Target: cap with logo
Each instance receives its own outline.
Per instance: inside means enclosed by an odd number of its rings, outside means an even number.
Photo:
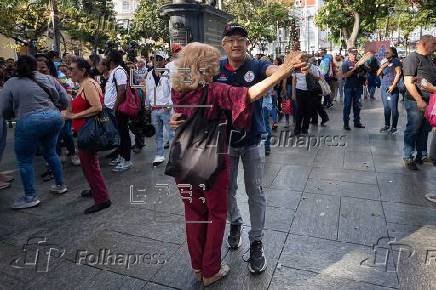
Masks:
[[[246,29],[242,26],[236,23],[230,23],[225,26],[223,34],[224,38],[226,36],[231,36],[235,34],[239,34],[244,37],[248,37],[248,33]]]

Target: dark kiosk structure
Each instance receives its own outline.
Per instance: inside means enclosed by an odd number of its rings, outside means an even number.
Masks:
[[[226,23],[232,20],[233,16],[214,7],[215,3],[206,4],[195,1],[174,0],[172,4],[164,5],[160,10],[162,16],[167,15],[170,17],[170,22],[169,26],[171,43],[178,43],[184,46],[188,43],[193,42],[200,42],[212,45],[218,48],[222,51],[221,45],[222,35]]]

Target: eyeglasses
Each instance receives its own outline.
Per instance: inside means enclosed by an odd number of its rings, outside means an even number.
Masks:
[[[243,38],[228,38],[224,39],[223,43],[232,43],[232,45],[235,41],[237,44],[241,44],[247,41],[247,38],[241,37]]]

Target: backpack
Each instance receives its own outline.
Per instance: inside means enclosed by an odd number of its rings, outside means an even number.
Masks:
[[[127,115],[131,118],[132,118],[136,117],[141,110],[142,106],[141,105],[141,98],[140,98],[137,90],[130,87],[129,76],[128,74],[128,79],[126,87],[126,95],[125,99],[118,107],[118,111]],[[113,80],[118,91],[117,85],[117,81],[115,76],[115,72],[114,71]],[[127,74],[124,70],[123,71]]]
[[[225,159],[227,138],[226,137],[226,126],[222,126],[221,116],[223,116],[224,111],[220,110],[217,118],[213,119],[205,119],[205,107],[199,107],[190,119],[185,121],[183,125],[176,129],[175,137],[170,149],[169,160],[165,170],[165,174],[176,178],[177,182],[189,184],[202,187],[204,185],[206,191],[213,185],[216,177],[219,172],[225,168]],[[205,85],[200,105],[206,105],[208,94],[208,86]]]

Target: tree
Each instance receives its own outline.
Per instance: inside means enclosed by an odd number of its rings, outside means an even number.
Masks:
[[[372,33],[377,26],[377,21],[382,18],[388,16],[388,8],[393,6],[396,0],[326,0],[324,4],[318,12],[315,18],[315,21],[322,29],[329,30],[335,39],[339,39],[341,34],[346,40],[347,48],[355,47],[358,37],[367,33]]]
[[[116,27],[114,23],[114,13],[111,0],[84,0],[80,1],[72,0],[56,0],[60,30],[68,33],[74,38],[89,44],[94,44],[95,36],[100,39],[99,44],[104,43],[108,39],[116,36]],[[0,4],[0,15],[7,15],[10,17],[0,17],[0,33],[8,37],[15,39],[18,43],[26,44],[34,40],[40,39],[45,35],[49,35],[50,6],[49,0],[10,0],[7,4],[3,0]]]
[[[267,2],[260,0],[248,0],[244,1],[236,0],[224,0],[225,7],[225,11],[235,17],[235,21],[244,26],[249,31],[249,37],[253,47],[259,46],[264,42],[271,42],[277,38],[277,27],[287,27],[291,25],[293,19],[290,15],[291,7],[280,2]]]
[[[131,34],[131,38],[138,39],[142,38],[147,39],[151,39],[157,41],[169,42],[169,16],[163,16],[165,17],[160,16],[160,9],[163,5],[168,4],[172,2],[171,0],[141,0],[137,9],[135,13],[134,20],[132,25]]]

